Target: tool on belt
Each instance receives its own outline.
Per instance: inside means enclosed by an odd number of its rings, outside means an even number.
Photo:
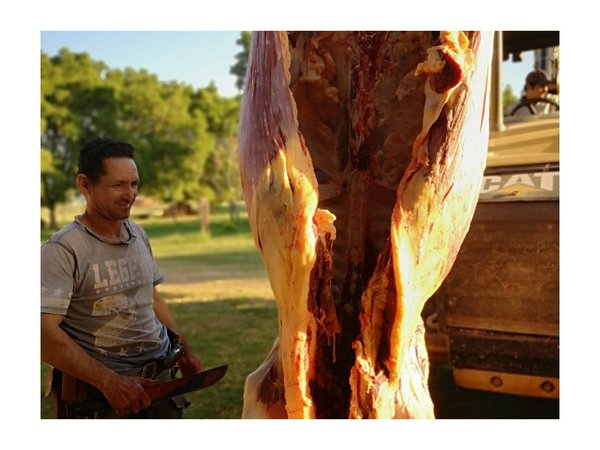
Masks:
[[[153,401],[159,400],[167,397],[171,397],[202,389],[213,385],[223,377],[227,371],[229,365],[224,365],[202,371],[190,376],[184,377],[166,382],[143,387]],[[93,414],[96,411],[102,411],[112,408],[105,398],[90,398],[90,399],[65,405],[67,416],[74,417],[79,417]]]
[[[167,327],[167,331],[170,343],[170,351],[164,358],[151,361],[142,368],[141,375],[144,378],[155,378],[155,376],[165,370],[169,370],[172,376],[174,376],[178,368],[174,365],[184,352],[184,348],[179,336]]]

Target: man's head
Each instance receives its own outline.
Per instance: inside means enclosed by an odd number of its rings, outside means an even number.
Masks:
[[[134,159],[135,149],[131,144],[121,141],[105,138],[98,138],[90,141],[84,145],[80,152],[79,163],[79,169],[78,174],[83,174],[92,182],[97,182],[101,176],[105,173],[104,161],[109,158],[125,158]]]
[[[136,165],[134,161],[134,146],[125,142],[104,138],[91,140],[81,149],[79,163],[79,172],[77,176],[77,187],[87,200],[87,213],[99,216],[108,221],[121,220],[129,217],[131,207],[137,196],[139,178]]]
[[[526,84],[525,89],[527,98],[540,98],[545,96],[548,91],[548,86],[550,83],[550,81],[546,74],[543,70],[538,69],[529,73],[526,78]]]

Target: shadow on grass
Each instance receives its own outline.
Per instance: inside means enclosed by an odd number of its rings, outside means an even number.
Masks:
[[[172,304],[170,308],[181,332],[185,336],[193,350],[207,368],[228,364],[229,368],[224,378],[216,384],[204,390],[186,394],[186,398],[192,403],[184,412],[185,419],[203,418],[224,419],[241,417],[243,401],[243,389],[245,378],[260,365],[270,350],[277,334],[277,309],[274,301],[250,298],[232,298],[226,300]],[[41,418],[52,418],[49,399],[43,398],[43,389],[45,378],[45,369],[43,366],[41,381],[42,388],[41,407]]]
[[[185,411],[184,418],[240,418],[242,410],[243,390],[245,378],[260,365],[270,350],[277,334],[277,309],[276,302],[262,299],[245,299],[233,298],[221,301],[172,304],[171,309],[181,330],[191,344],[194,351],[208,368],[228,363],[229,369],[224,379],[210,388],[192,393],[187,396],[192,405]]]

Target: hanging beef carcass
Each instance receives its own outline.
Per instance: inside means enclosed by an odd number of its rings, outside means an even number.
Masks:
[[[487,95],[492,43],[491,33],[469,32],[255,32],[252,37],[249,63],[240,116],[239,151],[242,183],[250,225],[278,304],[279,336],[265,362],[245,380],[243,418],[433,418],[433,405],[427,388],[428,362],[420,311],[451,268],[472,218],[485,164],[488,134]]]

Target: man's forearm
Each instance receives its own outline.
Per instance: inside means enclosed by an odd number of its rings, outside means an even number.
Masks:
[[[119,415],[125,415],[138,412],[151,404],[151,399],[143,387],[155,381],[129,376],[121,376],[89,355],[60,328],[61,316],[42,313],[42,321],[41,332],[42,344],[41,348],[43,360],[67,374],[77,378],[99,389],[104,395],[114,410]]]
[[[42,314],[41,343],[41,347],[42,359],[49,364],[67,374],[75,377],[103,391],[107,382],[117,374],[109,368],[90,356],[59,327],[55,324],[55,320],[45,320]]]
[[[160,322],[168,328],[177,333],[179,333],[177,326],[168,306],[156,288],[154,288],[153,293],[153,307],[156,315]]]

